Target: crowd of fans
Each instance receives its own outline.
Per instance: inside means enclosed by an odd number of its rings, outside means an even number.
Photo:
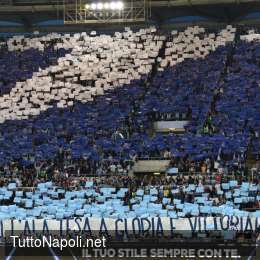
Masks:
[[[25,189],[19,186],[19,177],[16,183],[13,182],[4,184],[2,179],[0,194],[2,194],[1,205],[16,205],[12,210],[18,212],[22,209],[27,211],[16,214],[36,214],[35,217],[59,218],[68,216],[119,217],[169,216],[175,218],[181,217],[204,216],[217,216],[226,215],[247,216],[252,213],[259,214],[259,209],[260,193],[259,188],[260,180],[258,174],[254,175],[242,175],[238,173],[234,173],[226,175],[216,174],[214,175],[205,173],[204,175],[193,174],[185,175],[179,174],[175,176],[146,176],[142,177],[118,176],[87,178],[86,177],[57,179],[57,183],[37,181],[32,189]],[[32,209],[37,213],[32,213]],[[59,203],[63,204],[60,208]],[[6,192],[3,190],[7,188]]]
[[[111,36],[91,34],[62,35],[54,34],[29,38],[17,36],[10,39],[0,48],[0,90],[2,94],[0,103],[0,184],[3,188],[13,181],[19,187],[31,187],[35,189],[41,183],[52,181],[57,187],[76,191],[82,189],[89,177],[93,178],[94,189],[99,194],[101,187],[113,187],[117,193],[122,188],[128,188],[122,199],[130,211],[134,208],[139,188],[145,192],[142,196],[149,195],[150,190],[155,188],[157,192],[153,203],[162,205],[163,210],[178,211],[174,199],[180,200],[181,204],[186,203],[194,204],[196,199],[195,190],[185,191],[187,185],[203,186],[214,207],[232,202],[239,214],[259,208],[259,180],[257,175],[260,169],[257,162],[252,170],[245,165],[249,155],[257,160],[259,156],[259,126],[260,68],[259,41],[248,37],[244,41],[243,31],[230,26],[215,33],[196,26],[180,32],[174,31],[167,35],[162,35],[155,28],[143,29],[133,33],[128,27],[125,32]],[[176,176],[145,178],[132,177],[132,167],[138,160],[151,158],[170,160],[170,166],[179,169]],[[234,203],[234,198],[219,191],[215,186],[220,185],[237,179],[239,188],[245,181],[258,188],[247,195],[251,200]],[[189,120],[183,134],[169,133],[163,134],[154,132],[153,122],[159,120]],[[5,205],[14,202],[15,194],[1,201]],[[99,202],[97,197],[85,197],[90,205]],[[170,199],[167,205],[162,202],[164,198]],[[175,194],[171,191],[175,189],[180,189]]]

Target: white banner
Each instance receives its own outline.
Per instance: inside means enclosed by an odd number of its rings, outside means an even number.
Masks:
[[[174,219],[166,217],[164,218],[143,218],[123,219],[93,218],[87,218],[81,217],[69,219],[56,220],[52,219],[51,220],[41,219],[17,220],[5,220],[0,222],[0,236],[2,237],[6,235],[6,231],[9,234],[15,233],[22,234],[51,234],[52,231],[58,231],[61,235],[70,232],[80,233],[87,232],[97,232],[104,234],[123,236],[131,232],[137,235],[149,234],[152,235],[162,235],[167,232],[171,232],[172,234],[184,231],[200,232],[217,230],[222,231],[234,230],[241,231],[247,231],[252,232],[260,229],[260,222],[259,218],[250,218],[230,216],[225,216],[223,217],[198,217]]]

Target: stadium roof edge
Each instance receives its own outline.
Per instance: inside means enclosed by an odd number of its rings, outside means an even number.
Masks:
[[[180,17],[198,16],[206,18],[214,23],[238,23],[242,21],[244,17],[248,16],[252,12],[260,12],[260,1],[252,0],[177,0],[163,1],[158,0],[156,1],[151,1],[151,18],[148,24],[151,22],[159,26],[163,26],[172,19]],[[13,5],[0,5],[0,16],[1,21],[16,23],[22,24],[19,27],[9,26],[0,23],[0,32],[9,32],[13,33],[20,32],[30,32],[34,30],[39,30],[44,32],[53,31],[74,31],[76,26],[79,30],[90,25],[64,25],[57,22],[57,25],[50,27],[50,25],[40,25],[40,23],[51,20],[55,20],[59,21],[63,20],[63,1],[52,0],[41,0],[39,5],[39,1],[19,0],[19,3],[25,3],[20,5],[14,4],[18,2],[13,0]],[[258,23],[258,19],[256,17],[254,22]]]

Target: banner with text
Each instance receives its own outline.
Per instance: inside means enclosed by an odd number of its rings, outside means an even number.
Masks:
[[[50,234],[55,231],[61,236],[72,232],[76,234],[98,232],[99,234],[115,236],[124,236],[130,233],[136,235],[142,235],[147,234],[153,236],[162,235],[166,232],[173,234],[184,231],[200,232],[211,231],[226,231],[231,230],[247,232],[258,232],[260,228],[260,219],[258,218],[227,216],[221,217],[198,217],[174,219],[168,217],[158,218],[141,218],[123,219],[119,218],[115,219],[107,218],[92,218],[82,217],[67,219],[55,220],[57,219],[39,219],[17,220],[4,220],[0,222],[0,236],[3,237],[16,233],[25,235],[40,234]]]

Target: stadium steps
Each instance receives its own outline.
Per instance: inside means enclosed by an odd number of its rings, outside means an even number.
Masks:
[[[231,65],[232,66],[233,61],[233,57],[235,53],[236,44],[239,38],[239,35],[236,31],[235,40],[235,44],[232,45],[230,50],[227,56],[227,58],[220,76],[218,82],[218,86],[217,91],[214,95],[210,106],[210,109],[203,125],[205,126],[207,121],[208,122],[210,121],[209,119],[210,115],[216,115],[216,103],[218,99],[218,95],[223,95],[219,93],[221,86],[221,81],[225,79],[227,77],[228,73],[228,69]],[[213,133],[215,130],[214,131],[215,126],[214,125],[210,125],[213,126]]]
[[[158,54],[157,58],[156,58],[154,63],[153,64],[151,74],[149,75],[147,87],[147,91],[149,91],[149,87],[151,83],[152,83],[154,78],[157,74],[158,73],[158,69],[159,65],[158,58],[165,58],[166,42],[168,41],[167,37],[163,42],[162,46],[159,51]],[[148,134],[151,138],[152,137],[156,136],[156,132],[157,132],[154,126],[154,122],[152,122],[151,126],[148,130]]]
[[[256,159],[255,159],[253,154],[252,153],[252,146],[250,143],[247,153],[246,157],[247,155],[246,163],[245,165],[247,169],[250,169],[254,167],[256,163]]]
[[[155,160],[139,160],[134,164],[133,168],[133,172],[136,173],[151,173],[160,172],[160,173],[164,172],[168,169],[170,162],[170,160],[159,160],[153,159]]]

